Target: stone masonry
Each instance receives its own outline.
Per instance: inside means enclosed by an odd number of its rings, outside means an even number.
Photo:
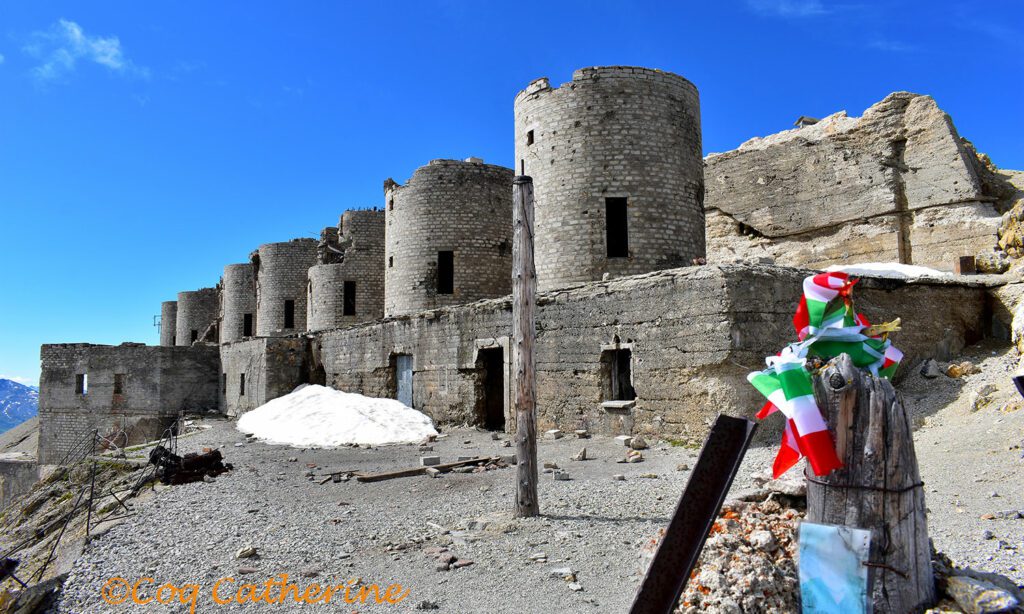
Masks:
[[[204,288],[199,290],[182,292],[178,293],[176,324],[176,346],[189,346],[196,341],[201,340],[209,327],[217,322],[219,311],[219,298],[217,288]]]
[[[466,161],[434,160],[417,170],[405,186],[388,179],[385,183],[386,216],[385,253],[385,316],[404,314],[506,295],[511,292],[511,249],[512,227],[511,191],[513,173],[511,169],[487,164],[472,158]],[[453,252],[453,284],[450,293],[443,293],[439,286],[439,254],[443,251]]]
[[[256,300],[254,267],[249,263],[225,265],[222,280],[222,287],[220,337],[220,342],[224,343],[239,340],[246,336],[245,332],[246,320],[251,328],[247,336],[255,335]]]
[[[813,267],[869,261],[898,262],[951,270],[955,256],[970,256],[994,250],[1001,218],[992,203],[998,199],[986,194],[976,172],[977,156],[960,138],[949,116],[929,97],[898,91],[868,109],[860,119],[837,113],[816,124],[749,141],[735,151],[707,156],[705,172],[707,189],[707,236],[710,261],[722,262],[762,259],[782,264]]]
[[[383,318],[384,292],[385,211],[373,210],[347,210],[341,218],[334,246],[329,243],[330,232],[323,236],[318,264],[308,269],[309,287],[307,327],[309,331],[323,330]],[[349,297],[345,292],[347,281],[350,289],[354,286],[354,297]],[[346,304],[353,313],[346,315]]]
[[[160,345],[165,346],[172,346],[176,345],[177,309],[177,301],[166,301],[161,304],[160,335]]]
[[[534,179],[537,277],[540,291],[584,281],[599,280],[606,274],[616,277],[687,265],[705,256],[703,200],[704,196],[699,97],[695,85],[678,75],[640,67],[594,67],[575,71],[572,82],[553,89],[545,77],[533,82],[515,98],[515,153],[518,172]],[[613,230],[628,234],[628,252],[613,256],[613,247],[605,241]],[[608,211],[614,212],[615,199],[626,199],[626,223],[608,218]]]
[[[273,243],[261,245],[251,258],[256,273],[256,336],[273,336],[306,331],[308,269],[317,262],[317,243],[315,239],[300,238],[287,242]],[[290,303],[292,316],[291,326],[287,326],[286,315]]]

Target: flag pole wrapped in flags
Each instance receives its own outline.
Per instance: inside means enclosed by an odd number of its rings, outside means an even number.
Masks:
[[[903,354],[891,345],[886,333],[898,329],[898,321],[873,328],[864,316],[855,312],[851,294],[856,281],[843,272],[828,272],[807,277],[803,283],[803,295],[793,320],[799,341],[786,346],[778,355],[766,358],[767,369],[748,374],[748,381],[769,400],[756,416],[761,420],[778,410],[787,418],[782,444],[773,466],[774,478],[782,475],[805,456],[816,476],[823,476],[842,466],[827,426],[814,398],[811,373],[806,365],[809,358],[829,359],[845,353],[851,357],[855,366],[866,369],[877,377],[890,378],[894,374]]]

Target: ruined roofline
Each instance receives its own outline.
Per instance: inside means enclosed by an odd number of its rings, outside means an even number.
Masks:
[[[573,72],[572,81],[563,84],[556,88],[551,87],[549,77],[541,77],[533,80],[524,89],[519,91],[515,97],[516,102],[522,97],[548,91],[553,91],[566,87],[572,87],[576,84],[588,81],[596,81],[603,78],[622,79],[656,79],[666,82],[675,82],[678,86],[697,93],[698,89],[695,84],[678,74],[658,69],[634,66],[613,65],[615,66],[595,66],[579,68]]]
[[[404,188],[416,182],[419,177],[442,173],[448,169],[468,170],[482,174],[503,175],[507,174],[510,182],[515,173],[513,169],[499,165],[485,163],[480,158],[469,158],[465,160],[449,159],[432,159],[425,165],[418,167],[410,178],[403,184],[397,182],[390,177],[385,180],[383,186],[385,193],[392,190]]]

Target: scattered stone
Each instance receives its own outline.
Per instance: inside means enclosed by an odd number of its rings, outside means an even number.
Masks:
[[[440,605],[434,602],[425,600],[416,605],[415,609],[420,610],[440,610]]]
[[[433,467],[427,467],[425,472],[429,477],[434,478],[439,478],[442,473],[441,471]]]
[[[1019,605],[1018,600],[1010,593],[987,581],[967,576],[956,575],[946,578],[946,590],[966,614],[978,614],[1010,611]]]
[[[946,375],[952,378],[957,378],[973,374],[980,373],[980,368],[968,361],[963,361],[960,363],[953,363],[948,366],[946,370]]]
[[[688,471],[690,468],[688,464],[686,463],[681,463],[677,465],[676,470],[679,471]]]
[[[287,462],[297,462],[299,458],[295,457],[289,457],[287,460]]]
[[[629,447],[633,437],[622,435],[619,436],[615,437],[615,441],[621,443],[624,447]]]
[[[755,530],[750,533],[748,539],[749,543],[754,547],[767,552],[773,552],[778,546],[775,536],[770,531],[764,530]]]
[[[479,458],[475,455],[460,455],[457,459],[458,462],[472,460],[476,458]]]
[[[934,359],[927,359],[921,364],[920,373],[924,378],[933,379],[940,376],[942,372],[937,363]]]
[[[582,585],[577,582],[573,582],[568,585],[569,589],[575,592],[579,592],[584,590]]]
[[[611,478],[615,481],[625,481],[626,477],[622,474],[614,474]]]
[[[567,481],[571,479],[568,472],[563,470],[554,470],[553,473],[554,480],[559,481]]]
[[[253,557],[257,555],[257,548],[251,546],[247,546],[240,549],[236,552],[236,558],[239,559],[249,558]]]
[[[500,461],[504,464],[509,465],[513,465],[517,464],[517,457],[514,453],[510,455],[504,455],[500,456]]]
[[[629,446],[634,450],[643,450],[648,448],[648,444],[644,438],[640,436],[636,436],[631,439]]]
[[[243,575],[247,575],[256,573],[260,570],[254,567],[238,567],[238,573]]]
[[[987,529],[982,532],[982,539],[986,540],[990,540],[994,539],[994,533],[990,530]]]
[[[557,429],[552,429],[545,432],[545,439],[552,440],[556,440],[562,438],[563,434],[561,430]]]
[[[1006,272],[1010,267],[1010,261],[1006,253],[1002,251],[985,251],[977,254],[975,258],[977,273],[998,274]]]
[[[234,443],[234,447],[242,447],[244,446],[244,442]]]
[[[584,429],[580,429],[574,431],[574,432],[578,439],[586,439],[590,437],[588,430]]]
[[[570,577],[574,580],[576,575],[570,567],[558,567],[550,570],[550,575],[557,578],[561,579],[565,579]]]
[[[424,456],[420,458],[421,466],[432,466],[440,464],[441,460],[440,456],[436,455],[430,456]]]
[[[556,463],[548,461],[547,462],[543,462],[542,467],[545,469],[553,469],[551,470],[559,469],[559,467]]]
[[[458,559],[451,563],[451,568],[457,569],[469,566],[475,563],[470,560],[462,559]]]
[[[1016,550],[1016,546],[1004,540],[999,540],[998,545],[999,549],[1012,550]]]
[[[547,562],[547,556],[545,552],[541,551],[531,554],[529,557],[530,560],[536,562]]]
[[[576,454],[573,460],[578,461],[583,461],[588,460],[587,453],[587,449],[588,448],[584,447]]]
[[[658,475],[653,473],[643,473],[645,474],[641,474],[637,477],[641,478],[648,479],[658,479]]]
[[[309,568],[301,571],[301,575],[304,577],[315,577],[319,575],[320,571],[315,568]]]
[[[509,440],[505,440],[503,443],[503,447],[512,447],[512,442]]]
[[[496,441],[500,439],[500,436],[498,432],[492,432],[491,435],[491,440],[495,440]]]
[[[643,461],[643,457],[642,453],[636,450],[630,449],[627,453],[625,459],[621,462],[632,463],[637,463]]]

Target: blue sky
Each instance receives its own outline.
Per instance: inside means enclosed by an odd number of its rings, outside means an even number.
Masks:
[[[215,285],[225,264],[243,262],[258,244],[317,234],[348,208],[381,205],[383,179],[407,180],[415,168],[434,158],[482,157],[488,161],[512,166],[512,102],[516,92],[540,75],[565,83],[577,67],[616,64],[642,65],[676,72],[695,82],[701,93],[705,152],[730,150],[750,137],[787,129],[798,115],[823,116],[842,109],[856,115],[895,89],[931,94],[952,117],[960,131],[1002,167],[1024,168],[1024,22],[1020,2],[827,2],[823,0],[746,0],[711,2],[433,2],[41,2],[26,0],[0,3],[0,376],[34,383],[38,377],[38,348],[43,342],[158,342],[151,318],[179,291]]]

